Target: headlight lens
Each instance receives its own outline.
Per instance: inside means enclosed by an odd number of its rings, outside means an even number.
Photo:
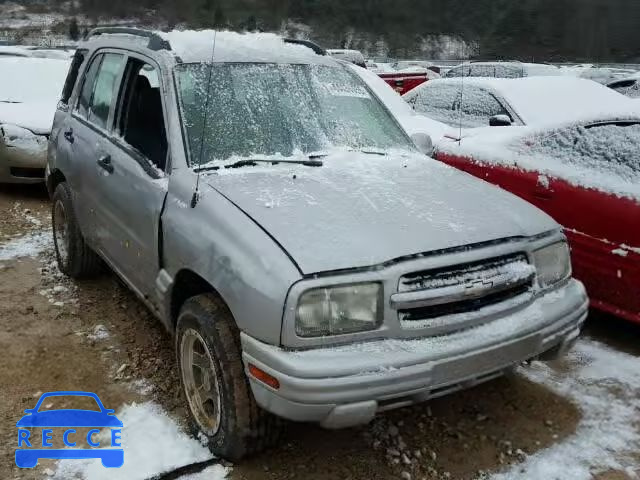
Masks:
[[[362,283],[356,284],[308,290],[300,296],[296,312],[296,334],[301,337],[314,337],[336,335],[376,329],[381,324],[382,308],[382,286],[378,283]]]
[[[559,242],[533,252],[534,263],[537,269],[538,281],[541,287],[545,288],[553,285],[567,278],[571,275],[571,266],[569,249],[566,242]]]

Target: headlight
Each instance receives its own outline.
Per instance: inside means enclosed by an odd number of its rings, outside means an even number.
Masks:
[[[566,242],[559,242],[540,249],[533,252],[533,258],[537,271],[538,281],[541,287],[546,288],[551,286],[567,278],[571,275],[571,266],[569,249]]]
[[[306,291],[300,297],[296,311],[296,334],[301,337],[314,337],[336,335],[376,329],[381,324],[382,306],[382,288],[380,283],[363,283],[325,288],[318,288]]]

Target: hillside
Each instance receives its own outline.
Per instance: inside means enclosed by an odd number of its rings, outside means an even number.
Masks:
[[[385,55],[396,57],[450,57],[513,58],[544,61],[640,62],[640,2],[629,0],[344,0],[141,0],[137,2],[126,0],[79,0],[74,2],[51,0],[47,3],[23,0],[28,10],[63,12],[68,16],[79,15],[89,23],[96,23],[105,18],[123,18],[164,27],[184,26],[274,30],[313,39],[326,46],[342,46],[362,49],[370,56]],[[0,8],[11,3],[0,0]]]

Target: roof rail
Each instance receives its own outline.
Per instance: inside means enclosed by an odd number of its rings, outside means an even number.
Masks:
[[[130,27],[99,27],[93,29],[86,35],[85,40],[87,40],[92,37],[104,34],[117,34],[138,36],[149,39],[148,48],[155,51],[162,50],[171,50],[170,43],[155,32],[148,30]]]
[[[307,40],[288,38],[284,38],[285,43],[302,45],[313,50],[316,54],[326,56],[327,54],[326,50],[313,42]]]

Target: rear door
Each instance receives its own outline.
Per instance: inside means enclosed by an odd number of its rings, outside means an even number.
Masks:
[[[79,96],[71,116],[69,127],[64,133],[73,155],[73,169],[77,178],[71,188],[77,193],[74,205],[84,236],[95,249],[102,252],[111,231],[97,220],[104,205],[104,193],[100,188],[100,177],[106,173],[102,165],[108,156],[110,123],[113,113],[111,101],[117,91],[126,59],[122,53],[111,51],[101,51],[94,55],[85,74]]]

